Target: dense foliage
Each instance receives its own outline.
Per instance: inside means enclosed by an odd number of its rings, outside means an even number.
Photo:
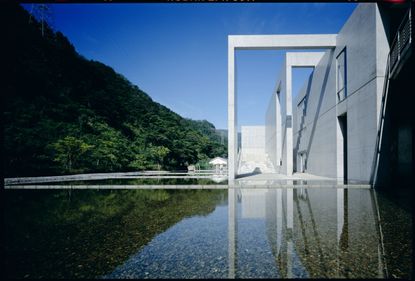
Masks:
[[[227,149],[213,125],[207,121],[196,121],[184,118],[154,101],[145,93],[111,68],[97,61],[88,60],[77,53],[74,47],[61,32],[55,32],[47,26],[43,36],[39,28],[40,23],[33,19],[29,23],[29,14],[21,7],[15,4],[9,14],[13,15],[15,34],[15,42],[14,51],[16,55],[11,71],[13,79],[12,88],[6,95],[3,115],[4,121],[4,163],[6,176],[44,175],[83,172],[103,172],[154,169],[185,169],[187,165],[218,156],[226,157]]]

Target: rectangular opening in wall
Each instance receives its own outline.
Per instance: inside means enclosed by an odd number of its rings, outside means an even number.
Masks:
[[[339,127],[340,127],[343,146],[342,162],[343,166],[343,174],[344,184],[347,184],[348,175],[347,170],[348,172],[348,167],[347,163],[348,157],[347,158],[348,153],[347,144],[347,114],[343,114],[345,115],[338,116]]]
[[[298,153],[299,162],[298,165],[298,172],[302,173],[306,172],[306,164],[305,166],[306,160],[306,151],[301,151],[299,152]]]
[[[346,92],[347,88],[347,77],[346,72],[347,74],[346,61],[346,48],[344,48],[338,55],[336,58],[336,80],[337,102],[340,102],[346,98],[347,94]]]

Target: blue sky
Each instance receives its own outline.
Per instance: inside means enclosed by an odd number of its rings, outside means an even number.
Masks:
[[[52,4],[54,28],[65,34],[74,45],[78,52],[88,59],[98,60],[110,66],[123,75],[158,102],[168,107],[184,117],[195,119],[205,119],[213,123],[219,129],[227,129],[227,36],[233,34],[285,34],[338,33],[357,5],[350,3],[241,3],[233,4],[223,3],[163,4],[137,4]],[[238,125],[259,125],[264,124],[266,108],[282,63],[284,51],[237,51]],[[296,70],[293,74],[293,95],[300,89],[310,71],[306,70]],[[23,6],[30,10],[31,4]]]

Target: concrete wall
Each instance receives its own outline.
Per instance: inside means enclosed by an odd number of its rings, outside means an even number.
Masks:
[[[272,93],[268,106],[265,119],[265,149],[268,156],[274,167],[278,169],[278,166],[280,166],[281,156],[281,123],[280,104],[279,100],[278,93]]]
[[[363,3],[358,5],[337,36],[336,47],[334,51],[328,51],[315,69],[310,87],[304,86],[295,103],[294,136],[294,143],[297,147],[297,152],[303,150],[307,153],[306,171],[316,175],[331,177],[343,178],[343,144],[339,125],[337,117],[347,113],[347,171],[349,181],[369,182],[375,146],[381,94],[382,94],[387,55],[389,48],[377,5],[373,3]],[[336,57],[344,48],[346,52],[346,87],[347,97],[338,104],[336,93]],[[297,105],[306,94],[308,95],[304,114]],[[299,161],[297,160],[297,169],[299,169]],[[296,159],[299,155],[293,155]],[[302,119],[298,121],[300,115]]]
[[[242,157],[244,161],[265,161],[265,126],[241,126],[241,145]]]
[[[304,151],[306,155],[305,164],[306,172],[317,175],[331,177],[336,177],[337,173],[336,166],[336,114],[335,105],[336,99],[335,86],[335,66],[333,66],[333,51],[327,51],[319,63],[315,68],[312,75],[311,83],[306,82],[299,94],[294,105],[294,148],[295,152]],[[297,159],[296,164],[296,171],[300,170],[300,161]],[[298,105],[307,93],[307,97],[303,104]],[[297,154],[291,156],[298,158]]]
[[[343,111],[347,112],[348,132],[348,179],[352,180],[368,182],[370,178],[375,148],[377,129],[381,99],[383,88],[384,76],[389,48],[386,35],[377,5],[372,3],[367,3],[359,5],[339,34],[337,40],[337,46],[336,51],[346,46],[347,54],[347,99],[337,106],[337,112]]]

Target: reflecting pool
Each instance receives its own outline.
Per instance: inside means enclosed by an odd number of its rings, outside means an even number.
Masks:
[[[5,190],[5,223],[6,277],[15,278],[243,278],[412,278],[412,212],[398,200],[368,189],[316,188],[278,188],[256,189],[230,188],[226,189],[188,190],[161,189],[155,190]]]

